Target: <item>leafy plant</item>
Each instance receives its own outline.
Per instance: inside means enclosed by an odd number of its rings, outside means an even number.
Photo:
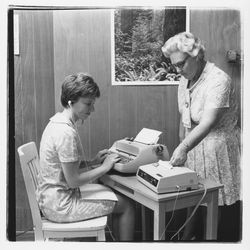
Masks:
[[[170,60],[163,57],[162,55],[161,48],[164,43],[163,32],[164,23],[166,14],[164,10],[155,10],[149,9],[145,10],[139,9],[134,9],[130,10],[120,10],[115,12],[115,77],[116,81],[175,81],[179,79],[180,75],[177,75],[175,68],[171,65]],[[125,11],[123,16],[121,11]]]

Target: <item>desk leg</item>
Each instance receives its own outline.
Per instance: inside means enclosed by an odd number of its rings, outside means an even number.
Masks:
[[[159,204],[157,208],[154,209],[154,240],[165,240],[165,233],[163,234],[165,227],[165,211],[164,207]]]
[[[210,193],[209,201],[207,204],[207,209],[206,228],[206,236],[205,234],[206,240],[216,240],[217,238],[218,217],[218,190],[217,190]]]
[[[150,232],[149,228],[150,230],[149,216],[150,212],[148,208],[142,205],[141,204],[141,208],[142,222],[142,240],[144,241],[149,240],[150,236]]]

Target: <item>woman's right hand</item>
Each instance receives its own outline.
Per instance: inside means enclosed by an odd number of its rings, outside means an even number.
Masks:
[[[112,153],[108,155],[103,162],[102,166],[103,164],[103,166],[107,171],[107,172],[111,169],[113,168],[114,164],[120,160],[120,158],[118,154]]]
[[[186,163],[187,157],[187,149],[182,142],[174,151],[172,157],[170,159],[169,163],[174,166],[184,166],[185,161]]]

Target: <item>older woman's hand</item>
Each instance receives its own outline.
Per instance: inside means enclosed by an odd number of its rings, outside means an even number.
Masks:
[[[187,157],[187,148],[181,143],[174,151],[169,163],[174,166],[179,166],[184,165],[185,161],[186,163]]]

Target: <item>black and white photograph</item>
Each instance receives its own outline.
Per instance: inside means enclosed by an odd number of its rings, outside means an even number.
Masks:
[[[177,247],[195,246],[203,243],[208,247],[244,247],[247,240],[245,222],[249,219],[246,198],[248,190],[245,186],[248,168],[246,160],[248,139],[245,133],[249,128],[246,124],[247,79],[246,56],[247,19],[245,1],[212,3],[208,6],[200,4],[176,3],[159,0],[159,4],[152,2],[104,4],[86,2],[49,4],[7,4],[5,11],[6,34],[3,57],[5,63],[3,83],[6,87],[5,101],[6,121],[5,126],[6,150],[3,179],[6,190],[3,232],[4,241],[10,246],[14,242],[22,243],[43,242],[50,244],[76,244],[85,248],[90,243],[102,247],[131,246],[144,246],[169,247],[172,242]]]

